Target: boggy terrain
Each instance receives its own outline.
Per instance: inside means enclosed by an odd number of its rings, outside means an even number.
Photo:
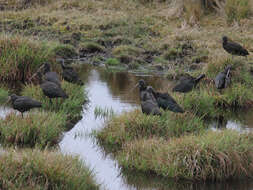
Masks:
[[[116,67],[127,70],[147,71],[143,69],[166,73],[168,80],[174,80],[187,75],[197,76],[205,72],[206,76],[191,92],[184,95],[174,92],[168,91],[184,109],[186,113],[180,114],[175,114],[168,111],[162,112],[162,116],[147,116],[138,111],[111,118],[104,129],[95,134],[103,146],[113,152],[123,168],[153,173],[166,177],[178,179],[201,180],[220,180],[244,178],[252,178],[253,172],[252,160],[253,150],[252,134],[243,134],[226,130],[219,132],[212,132],[206,129],[205,119],[221,117],[226,117],[239,109],[249,110],[253,104],[252,82],[252,65],[253,37],[252,0],[217,0],[213,1],[173,0],[164,1],[104,0],[99,1],[87,0],[44,0],[26,1],[9,0],[0,2],[0,80],[5,82],[22,81],[22,89],[19,94],[29,96],[42,102],[43,106],[38,113],[28,114],[23,120],[19,115],[11,114],[0,120],[0,140],[2,146],[36,147],[42,149],[57,143],[68,122],[80,116],[82,104],[88,100],[82,87],[64,81],[61,86],[71,96],[60,104],[49,104],[47,98],[43,96],[36,79],[32,76],[44,62],[49,62],[55,71],[60,71],[59,60],[79,59],[94,65],[103,65],[107,68]],[[10,184],[17,189],[40,187],[38,182],[37,170],[26,171],[25,168],[19,167],[22,172],[29,172],[30,179],[35,179],[27,184],[21,184],[22,178],[14,181],[8,176],[0,178],[0,185],[4,188],[8,188]],[[222,39],[225,35],[244,46],[250,53],[247,59],[237,56],[233,57],[222,48]],[[7,148],[7,153],[0,159],[9,160],[6,165],[13,168],[17,163],[27,164],[21,161],[35,162],[25,158],[34,152],[26,149],[18,153]],[[231,81],[228,87],[222,90],[217,90],[213,81],[216,75],[223,70],[227,65],[231,65]],[[75,189],[80,182],[76,175],[78,184],[73,180],[73,186],[55,183],[49,174],[45,180],[49,180],[52,186],[45,184],[47,189]],[[6,85],[1,84],[0,95],[0,103],[5,104],[8,94],[14,89],[8,89]],[[38,152],[42,158],[49,154],[53,158],[53,153]],[[86,179],[93,184],[94,189],[99,188],[88,178]]]

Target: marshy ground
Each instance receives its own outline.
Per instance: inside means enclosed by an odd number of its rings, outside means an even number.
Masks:
[[[26,147],[43,149],[54,145],[58,143],[64,131],[71,128],[73,121],[81,117],[83,106],[88,100],[84,87],[62,81],[62,88],[71,96],[62,102],[50,104],[47,98],[43,96],[36,79],[31,77],[44,62],[50,62],[55,71],[60,72],[59,60],[63,59],[67,62],[72,59],[78,59],[96,66],[102,66],[109,71],[113,69],[146,73],[150,71],[160,72],[166,75],[168,80],[175,80],[184,75],[188,74],[195,76],[205,73],[206,77],[195,90],[184,95],[173,93],[166,86],[163,90],[167,90],[185,110],[185,114],[176,114],[168,112],[163,112],[162,116],[146,116],[137,110],[118,116],[113,116],[106,124],[105,128],[95,133],[100,144],[113,153],[120,166],[125,169],[136,170],[169,178],[196,180],[221,180],[244,178],[253,178],[253,146],[252,133],[243,134],[227,130],[213,132],[207,130],[206,120],[221,118],[227,118],[239,112],[250,110],[253,104],[253,83],[252,66],[253,37],[252,0],[204,1],[208,4],[197,1],[186,0],[178,1],[149,1],[103,0],[99,1],[87,0],[57,0],[23,1],[9,0],[0,2],[0,80],[2,81],[0,91],[0,103],[5,104],[9,93],[16,91],[5,83],[21,81],[19,93],[40,100],[43,104],[43,108],[33,113],[28,113],[23,121],[18,115],[12,113],[5,118],[0,120],[0,142],[3,147],[10,147],[17,146],[23,150],[16,152],[8,149],[2,159],[7,159],[10,166],[22,163],[22,158],[29,163],[35,160],[24,159],[28,155],[38,151],[42,158],[48,154],[54,158],[54,153],[36,149],[32,150],[22,149]],[[232,57],[222,47],[222,39],[224,35],[243,45],[250,53],[247,59],[240,57]],[[226,65],[232,65],[230,87],[219,91],[214,86],[213,80],[218,73],[224,69]],[[23,178],[13,181],[7,176],[0,179],[0,183],[5,188],[13,186],[17,189],[36,186],[37,179],[27,184],[22,184]],[[73,186],[55,184],[50,175],[45,181],[49,180],[53,185],[45,189],[75,189],[79,183],[77,175]],[[31,169],[29,175],[33,180],[36,170]],[[164,87],[158,86],[153,86],[157,89]],[[94,184],[94,189],[99,188]]]

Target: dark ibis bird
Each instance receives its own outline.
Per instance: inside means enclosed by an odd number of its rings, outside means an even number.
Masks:
[[[161,115],[161,113],[157,102],[150,88],[147,88],[145,81],[142,78],[138,83],[140,94],[141,106],[142,112],[148,115]]]
[[[215,85],[217,89],[221,89],[225,88],[229,85],[230,81],[230,75],[231,65],[228,66],[224,69],[225,70],[219,73],[218,74],[215,78],[214,81],[215,81]]]
[[[249,56],[249,52],[239,44],[230,40],[229,40],[227,36],[223,36],[222,38],[223,42],[223,44],[222,44],[224,49],[230,54],[239,56],[246,56],[246,59],[248,54]]]
[[[32,98],[25,96],[19,96],[15,94],[11,94],[9,98],[11,98],[8,100],[12,102],[12,105],[13,109],[17,110],[22,113],[21,114],[23,119],[23,113],[27,111],[28,111],[33,108],[37,108],[42,107],[42,104],[41,103],[37,101],[32,99]]]
[[[45,80],[42,80],[42,78],[41,73],[38,73],[39,78],[40,82],[40,86],[42,90],[44,95],[48,97],[50,99],[50,103],[52,103],[51,99],[54,98],[68,98],[68,96],[63,90],[60,86],[53,82]]]
[[[61,61],[62,71],[63,69],[62,75],[63,79],[71,83],[82,85],[83,85],[83,83],[80,79],[77,73],[72,67],[68,66],[67,66],[62,62]]]
[[[161,113],[157,102],[150,88],[148,88],[143,92],[141,100],[141,108],[143,113],[149,115],[161,115]]]
[[[196,78],[192,77],[193,76],[185,77],[184,77],[180,79],[178,84],[171,90],[174,92],[178,92],[185,93],[190,92],[193,88],[197,87],[196,86],[199,82],[199,81],[205,77],[205,74],[202,74]]]
[[[47,82],[48,81],[52,82],[58,85],[59,86],[61,86],[61,84],[58,74],[56,72],[52,72],[51,69],[51,68],[50,64],[46,63],[44,65],[44,78]]]
[[[165,110],[169,110],[176,113],[184,113],[184,111],[171,96],[167,93],[161,93],[156,91],[150,86],[148,86],[148,91],[150,90],[154,96],[157,102],[159,107]]]

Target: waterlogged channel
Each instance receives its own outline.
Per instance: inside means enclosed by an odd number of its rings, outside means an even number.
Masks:
[[[140,75],[124,72],[116,72],[118,73],[106,72],[104,69],[87,66],[83,70],[86,89],[88,92],[90,103],[83,111],[83,118],[77,123],[73,129],[65,133],[64,137],[59,145],[61,152],[66,154],[79,155],[81,159],[93,169],[98,183],[102,184],[102,187],[109,190],[146,190],[153,189],[157,190],[166,189],[178,190],[184,189],[207,190],[253,190],[253,182],[246,182],[242,181],[238,182],[231,182],[212,184],[177,183],[164,179],[159,178],[151,175],[149,176],[137,173],[133,173],[121,170],[111,155],[105,154],[102,148],[97,145],[93,136],[89,135],[93,130],[100,129],[104,126],[104,118],[95,118],[94,111],[96,108],[111,109],[117,114],[129,111],[137,108],[140,109],[139,103],[138,90],[132,90],[133,86],[137,83],[140,78],[144,78],[148,83],[158,89],[167,89],[169,88],[167,80],[160,76]],[[252,131],[253,123],[252,119],[253,113],[246,116],[245,125],[235,120],[222,121],[222,123],[213,122],[210,124],[212,129],[217,130],[218,127],[224,127],[234,129],[240,131]]]

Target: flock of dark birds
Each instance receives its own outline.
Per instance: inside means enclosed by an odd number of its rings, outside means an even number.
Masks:
[[[169,110],[176,113],[184,113],[184,111],[177,103],[168,93],[164,93],[156,92],[151,86],[147,86],[144,80],[142,78],[136,86],[139,86],[141,105],[142,112],[148,115],[161,115],[161,112],[159,108],[161,108],[164,110]],[[174,92],[186,93],[191,91],[205,76],[205,74],[202,74],[196,78],[189,75],[181,77],[178,83],[172,90]],[[241,56],[245,56],[249,55],[248,51],[239,44],[230,40],[225,36],[222,38],[223,42],[223,48],[229,53],[233,55]],[[221,72],[215,77],[214,82],[217,89],[222,89],[227,88],[231,80],[230,71],[233,66],[229,65],[225,67],[224,71]]]
[[[161,115],[160,108],[174,112],[179,113],[184,113],[184,111],[171,96],[167,93],[156,92],[151,86],[147,86],[144,80],[142,78],[136,86],[139,86],[141,104],[142,112],[146,114]],[[50,64],[45,63],[42,68],[44,68],[43,77],[40,72],[37,72],[39,77],[40,82],[40,86],[43,92],[43,94],[49,98],[52,104],[51,98],[68,98],[68,96],[61,87],[61,82],[59,77],[57,73],[51,71]],[[13,108],[21,112],[22,116],[24,112],[37,107],[42,107],[41,103],[26,96],[19,96],[15,94],[11,94],[9,102],[11,100]],[[171,90],[174,92],[186,93],[191,91],[205,76],[205,74],[201,74],[199,77],[195,78],[189,75],[180,78],[179,83]],[[222,38],[223,42],[223,48],[229,53],[233,55],[241,56],[245,56],[249,55],[248,51],[239,44],[230,40],[225,36]],[[225,66],[227,67],[214,78],[216,89],[221,89],[225,88],[229,85],[230,81],[230,74],[231,66]],[[62,75],[63,79],[69,82],[81,85],[84,83],[79,79],[78,75],[72,67],[65,65],[63,61],[61,64],[63,70]]]
[[[53,98],[68,98],[68,96],[61,87],[61,81],[59,75],[55,72],[51,71],[51,69],[50,64],[46,63],[42,65],[42,66],[39,70],[43,69],[43,73],[39,72],[36,73],[39,79],[40,86],[44,95],[48,97],[51,104]],[[42,104],[38,101],[32,99],[32,98],[25,96],[19,96],[15,94],[10,95],[8,102],[9,101],[11,101],[12,105],[12,107],[20,112],[23,118],[23,113],[30,110],[30,109],[35,108],[42,107]],[[79,78],[77,73],[73,68],[69,66],[65,66],[65,64],[61,62],[62,71],[62,75],[63,79],[71,83],[80,84],[78,85],[83,85],[83,83]]]

